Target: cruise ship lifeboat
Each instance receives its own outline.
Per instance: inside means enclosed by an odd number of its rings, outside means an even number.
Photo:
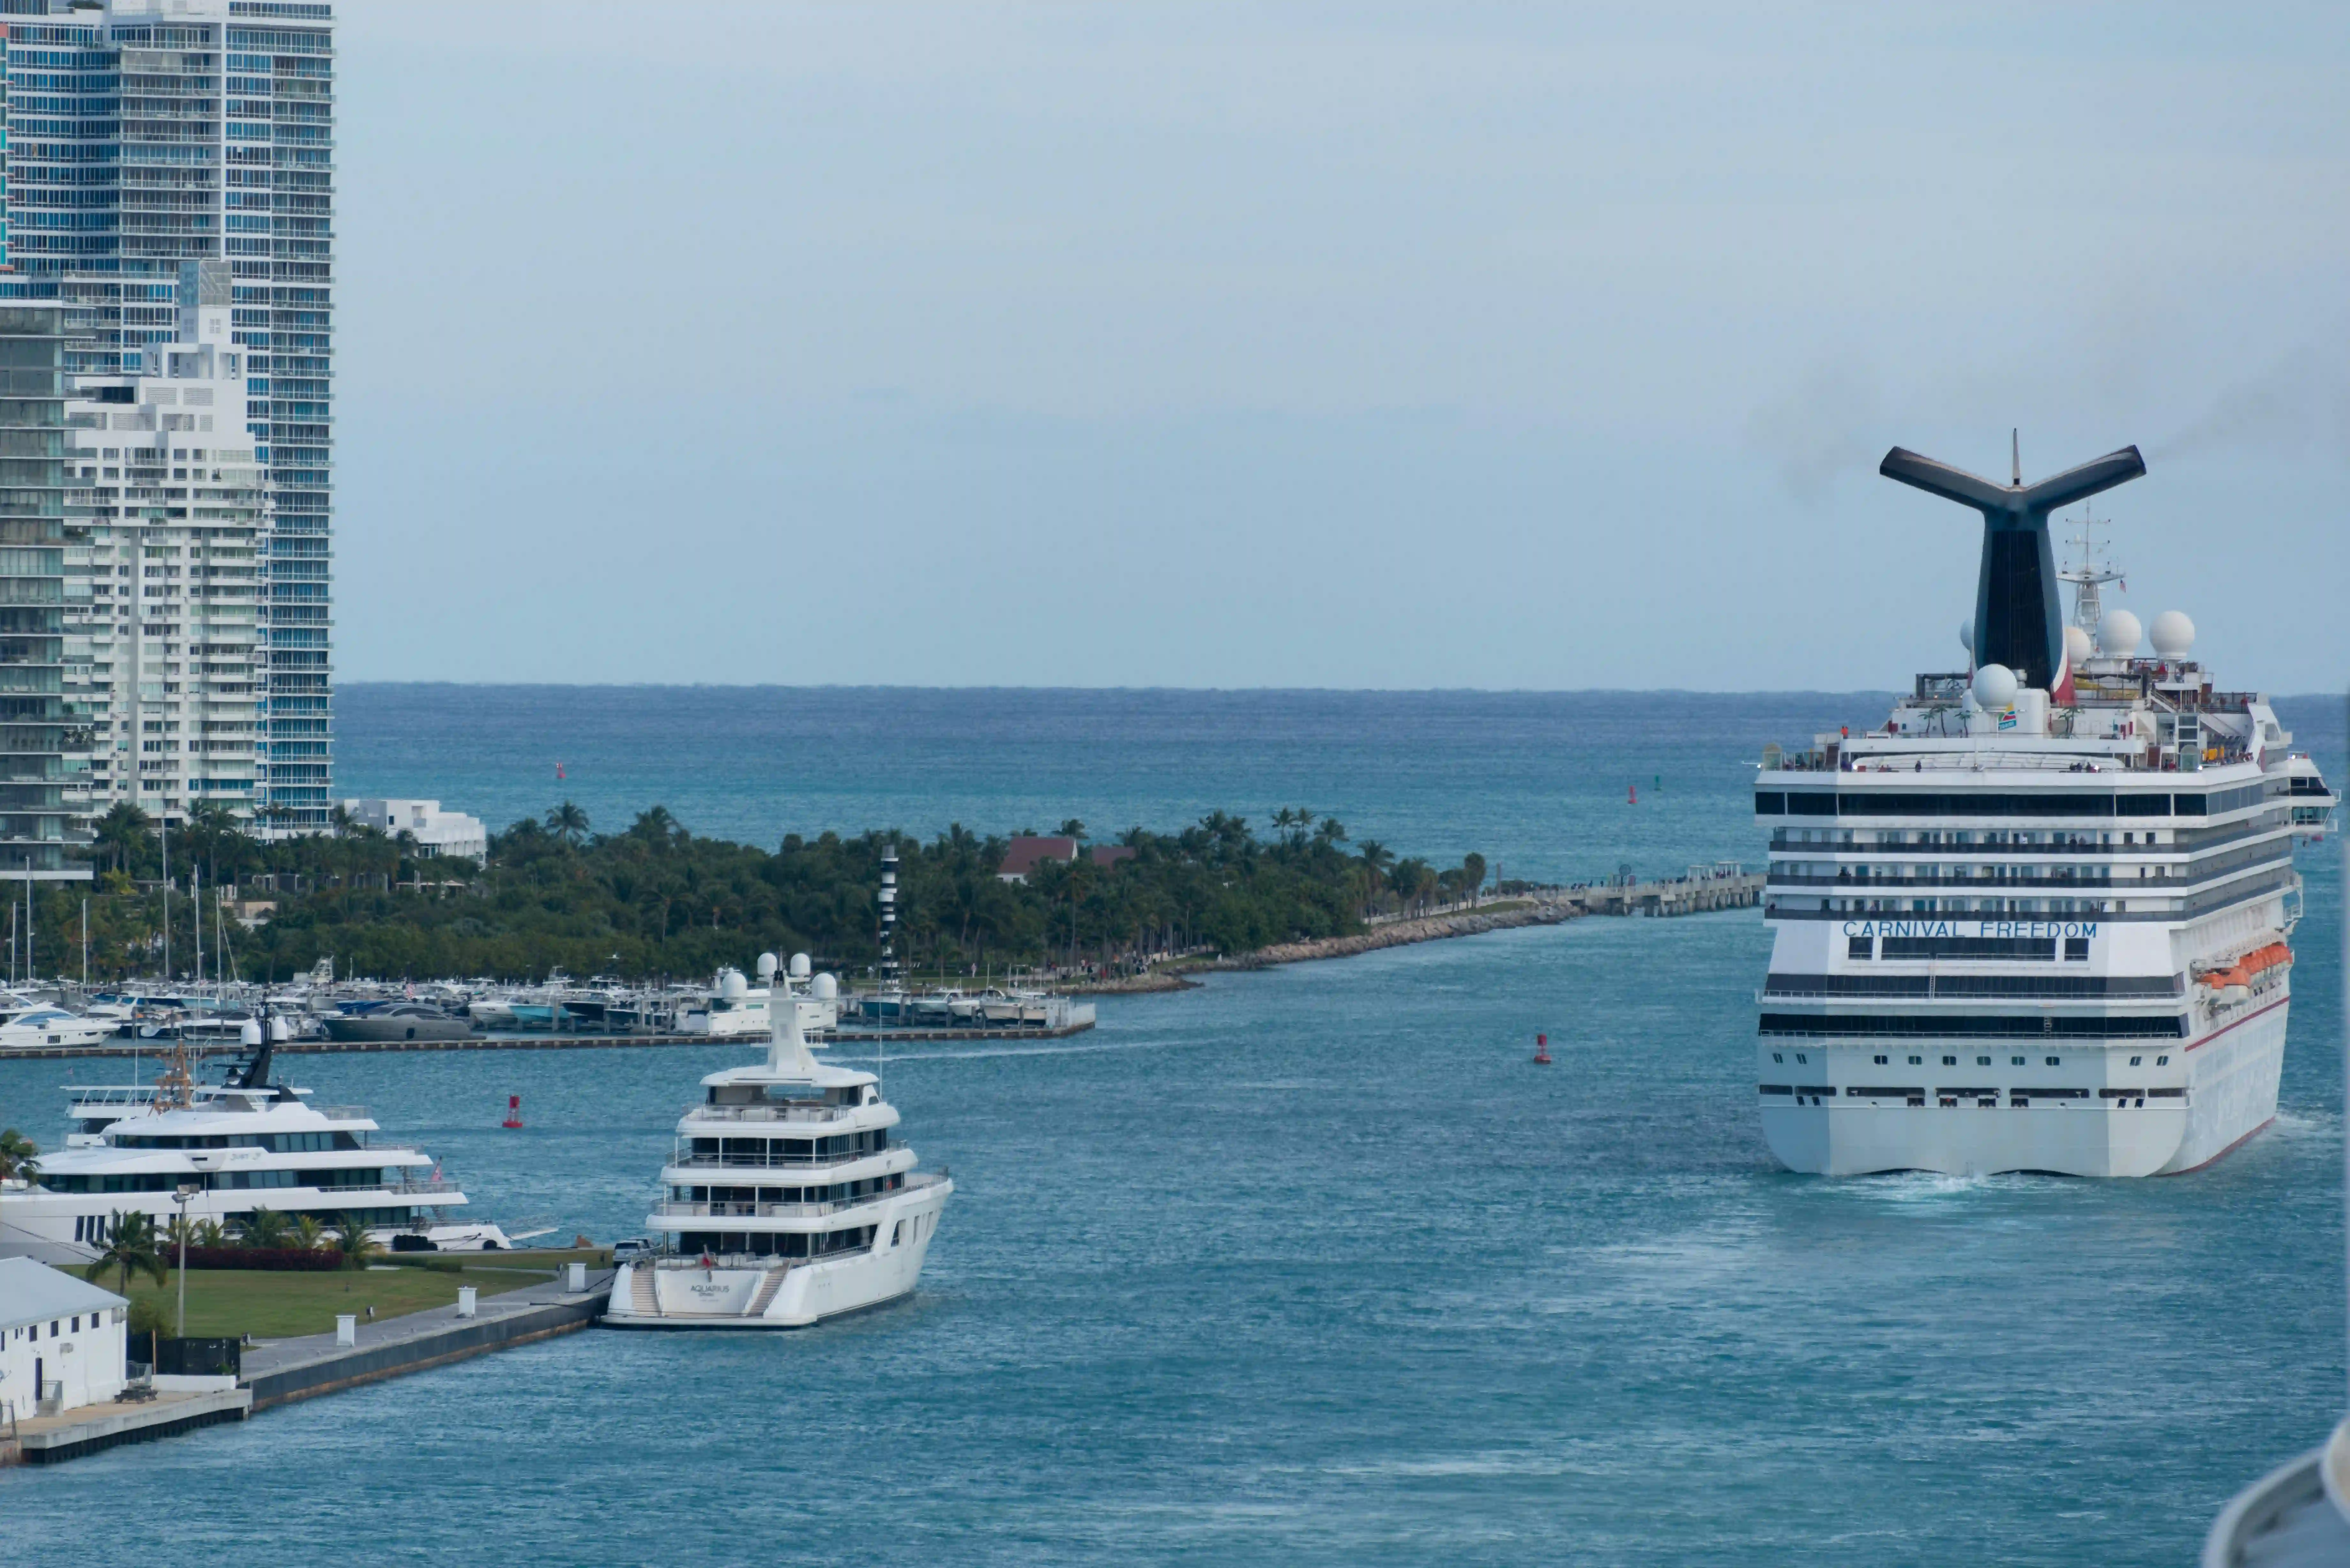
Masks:
[[[2292,964],[2293,957],[2290,948],[2280,940],[2249,951],[2225,968],[2211,971],[2198,976],[2198,983],[2211,990],[2220,1002],[2231,1003],[2248,1000],[2254,980],[2270,970]]]

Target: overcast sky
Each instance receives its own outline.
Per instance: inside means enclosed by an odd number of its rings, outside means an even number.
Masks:
[[[1874,475],[1893,442],[2004,479],[2012,425],[2031,478],[2136,441],[2150,474],[2101,499],[2139,617],[2183,607],[2225,681],[2287,692],[2350,680],[2343,599],[2350,576],[2350,8],[2109,5],[1535,8],[1365,5],[677,5],[342,0],[338,70],[338,669],[341,679],[1175,686],[1879,688],[1960,662],[1981,529],[1975,516]]]

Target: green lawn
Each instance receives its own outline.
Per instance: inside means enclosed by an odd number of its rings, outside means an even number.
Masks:
[[[193,1336],[236,1336],[249,1333],[259,1340],[332,1332],[338,1314],[360,1314],[372,1305],[379,1319],[453,1303],[460,1285],[473,1284],[484,1297],[541,1284],[552,1277],[552,1268],[522,1267],[502,1256],[499,1263],[465,1263],[460,1272],[400,1266],[388,1271],[282,1272],[191,1269],[187,1273],[186,1333]],[[161,1309],[166,1334],[175,1320],[179,1272],[174,1269],[161,1287],[145,1276],[135,1276],[129,1293],[133,1299],[151,1300]],[[110,1273],[99,1282],[106,1289],[119,1289],[118,1280]]]

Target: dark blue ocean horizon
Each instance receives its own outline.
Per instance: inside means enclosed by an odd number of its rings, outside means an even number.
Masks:
[[[440,1562],[463,1555],[691,1565],[743,1563],[1650,1565],[2185,1564],[2230,1492],[2320,1438],[2341,1413],[2345,1374],[2340,853],[2304,852],[2307,884],[2279,1120],[2208,1171],[2160,1181],[1796,1178],[1769,1160],[1754,1117],[1754,1000],[1770,949],[1758,912],[1577,922],[1209,980],[1197,992],[1102,999],[1100,1028],[1071,1041],[916,1047],[883,1068],[909,1143],[958,1182],[914,1300],[797,1335],[733,1337],[588,1332],[269,1412],[247,1423],[43,1469],[0,1470],[0,1557],[19,1563],[207,1563],[263,1550],[295,1563]],[[767,843],[788,830],[1175,826],[1208,811],[1308,806],[1409,854],[1483,853],[1509,874],[1562,877],[1762,857],[1748,794],[1761,745],[1882,718],[1883,694],[984,692],[351,686],[340,698],[343,793],[432,795],[500,825],[569,796],[608,829],[658,801],[699,832]],[[487,1213],[610,1238],[639,1231],[679,1109],[738,1049],[298,1057],[292,1077],[438,1155]],[[81,1064],[0,1061],[0,1120],[52,1143]],[[2333,778],[2343,769],[2341,704],[2326,698],[2282,705]],[[497,1127],[516,1092],[528,1127]],[[1539,1029],[1557,1064],[1527,1063]]]

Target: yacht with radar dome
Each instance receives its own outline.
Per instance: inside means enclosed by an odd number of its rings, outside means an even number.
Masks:
[[[838,990],[831,974],[812,974],[807,954],[795,955],[785,971],[770,953],[759,961],[771,1024],[764,1060],[710,1073],[677,1125],[675,1148],[661,1173],[661,1195],[645,1223],[657,1239],[652,1252],[619,1265],[604,1324],[625,1328],[788,1329],[889,1303],[912,1293],[951,1186],[947,1171],[919,1172],[915,1154],[895,1136],[899,1113],[882,1098],[879,1074],[816,1059],[806,1034],[836,1015]]]
[[[2048,533],[2051,514],[2146,473],[2135,446],[2034,483],[2000,484],[1895,447],[1881,474],[1980,512],[1985,523],[1973,617],[1961,629],[1969,670],[1920,675],[1881,725],[1816,735],[1807,747],[1766,747],[1753,789],[1757,821],[1770,833],[1765,919],[1774,933],[1756,1042],[1761,1124],[1771,1153],[1792,1170],[1840,1176],[1902,1170],[2136,1177],[2188,1172],[2212,1163],[2275,1116],[2302,891],[2293,846],[2324,834],[2336,797],[2261,692],[2223,688],[2195,653],[2193,623],[2173,609],[2143,628],[2130,611],[2105,607],[2097,590],[2121,575],[2095,559],[2084,511],[2082,564],[2060,574]],[[2061,616],[2058,583],[2075,585],[2074,618]]]

